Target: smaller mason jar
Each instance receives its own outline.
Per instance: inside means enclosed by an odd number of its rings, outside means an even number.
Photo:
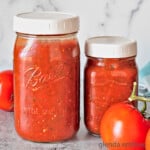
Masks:
[[[111,36],[103,36],[101,37],[96,37],[90,38],[86,41],[85,48],[85,53],[87,57],[87,61],[84,74],[84,116],[85,124],[89,132],[95,135],[99,135],[99,128],[101,119],[104,113],[109,106],[115,103],[122,101],[127,101],[132,91],[133,86],[133,82],[137,82],[138,78],[138,72],[136,63],[135,59],[137,54],[137,46],[136,41],[128,39],[123,37]]]
[[[79,128],[79,118],[80,109],[79,111],[80,83],[80,50],[77,35],[79,28],[79,17],[71,14],[58,12],[33,12],[29,13],[18,14],[14,18],[14,30],[17,34],[14,49],[14,105],[15,127],[18,134],[25,139],[37,142],[55,142],[67,140],[73,137],[77,132]]]

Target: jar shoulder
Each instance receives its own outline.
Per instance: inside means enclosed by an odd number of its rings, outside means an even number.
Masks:
[[[126,65],[126,66],[117,67],[113,66],[109,66],[101,65],[102,66],[95,65],[91,65],[87,64],[85,67],[85,76],[96,77],[105,76],[109,77],[108,78],[113,76],[116,77],[114,76],[119,77],[124,77],[137,76],[138,74],[138,68],[137,68],[136,64],[135,64],[131,66]]]

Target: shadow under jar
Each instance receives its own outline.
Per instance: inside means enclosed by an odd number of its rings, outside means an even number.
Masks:
[[[15,104],[14,108],[15,120],[15,127],[19,135],[25,139],[37,142],[56,142],[66,140],[71,138],[75,135],[79,128],[79,96],[80,53],[78,41],[76,36],[79,26],[79,18],[73,15],[56,12],[43,12],[39,13],[26,13],[15,16],[14,21],[14,30],[17,34],[14,50],[14,100]]]
[[[137,52],[137,46],[135,41],[127,39],[123,37],[101,36],[103,37],[97,37],[89,38],[86,42],[85,49],[85,53],[87,57],[87,62],[85,67],[84,78],[84,116],[85,124],[87,128],[90,133],[95,135],[99,135],[99,128],[101,119],[104,113],[109,106],[115,103],[123,101],[127,101],[132,91],[133,86],[133,82],[138,80],[138,73],[137,66],[135,60]],[[133,104],[136,105],[136,103]]]

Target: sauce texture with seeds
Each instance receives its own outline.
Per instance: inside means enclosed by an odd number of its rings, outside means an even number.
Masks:
[[[25,35],[19,35],[16,41],[14,55],[14,71],[15,85],[14,90],[15,96],[15,124],[17,132],[24,138],[32,141],[45,142],[53,142],[65,140],[71,138],[77,131],[79,127],[79,69],[80,71],[79,64],[80,66],[79,55],[80,55],[78,41],[73,35],[67,39],[65,36],[61,40],[56,37],[45,38],[44,36],[34,37],[27,38]]]
[[[86,64],[85,71],[85,82],[84,86],[85,94],[84,110],[85,114],[85,124],[90,133],[95,134],[99,134],[99,127],[101,119],[104,113],[109,106],[115,103],[122,101],[126,101],[130,95],[132,91],[134,81],[137,81],[137,69],[134,57],[124,58],[111,58],[97,59],[90,57],[88,57],[87,66]]]

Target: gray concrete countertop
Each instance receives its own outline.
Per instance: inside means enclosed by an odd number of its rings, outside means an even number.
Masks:
[[[81,123],[80,128],[76,136],[72,139],[65,142],[57,143],[38,143],[27,141],[18,136],[15,130],[14,123],[14,117],[12,112],[7,112],[0,110],[0,150],[106,150],[100,138],[99,137],[95,137],[91,135],[89,135],[83,123],[83,120],[81,120]]]

